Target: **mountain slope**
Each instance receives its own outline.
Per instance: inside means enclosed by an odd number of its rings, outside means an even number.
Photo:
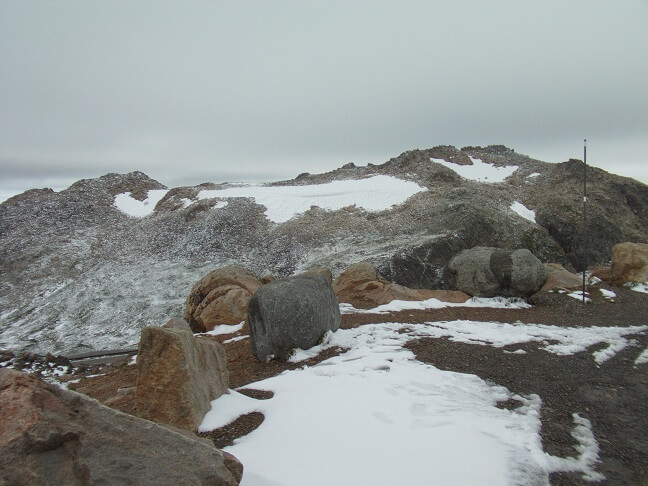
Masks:
[[[582,268],[582,162],[573,160],[560,164],[550,164],[527,157],[501,146],[455,148],[443,146],[406,152],[381,165],[354,166],[350,164],[326,174],[302,174],[293,180],[264,185],[207,184],[170,189],[138,172],[79,181],[64,191],[33,190],[11,198],[0,205],[0,266],[3,277],[0,287],[0,346],[54,352],[121,346],[137,342],[141,326],[162,324],[168,317],[181,315],[184,300],[192,284],[208,270],[230,263],[243,264],[259,274],[287,275],[314,266],[329,266],[335,273],[360,260],[370,260],[391,280],[413,287],[441,288],[444,264],[459,250],[478,245],[528,248],[543,261],[555,261],[577,269]],[[623,241],[648,242],[648,185],[589,167],[589,264],[607,262],[611,245]]]

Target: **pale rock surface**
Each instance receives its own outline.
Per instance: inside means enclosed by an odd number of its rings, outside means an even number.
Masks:
[[[185,312],[184,316],[194,332],[204,332],[212,330],[216,325],[225,324],[238,324],[246,319],[247,313],[247,305],[252,295],[262,284],[261,280],[248,269],[233,265],[217,269],[204,276],[192,288],[186,300]]]
[[[568,271],[562,265],[555,263],[545,263],[544,266],[548,276],[547,280],[541,290],[546,291],[560,289],[564,289],[568,290],[580,288],[582,285],[582,277]]]
[[[242,465],[236,458],[217,449],[209,442],[187,433],[179,433],[157,424],[111,409],[84,395],[45,383],[33,376],[9,369],[0,369],[0,409],[2,413],[0,424],[0,484],[13,485],[36,485],[138,484],[144,486],[158,486],[186,484],[233,486],[239,484]]]
[[[227,361],[223,346],[216,341],[196,337],[186,330],[149,327],[142,331],[138,352],[137,362],[136,411],[139,417],[195,432],[202,419],[209,409],[211,401],[228,392],[228,380]]]
[[[631,283],[640,283],[648,281],[648,244],[627,242],[615,245],[612,250],[611,281],[618,284]]]

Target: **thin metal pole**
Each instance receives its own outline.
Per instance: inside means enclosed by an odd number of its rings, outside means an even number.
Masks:
[[[584,143],[584,161],[583,184],[583,233],[582,246],[584,265],[583,271],[582,298],[582,302],[585,303],[586,299],[585,295],[586,291],[586,273],[588,264],[587,255],[587,205],[587,144],[586,146],[587,141],[585,138]]]

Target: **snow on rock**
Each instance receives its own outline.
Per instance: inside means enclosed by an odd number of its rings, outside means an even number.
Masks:
[[[643,293],[648,293],[648,282],[644,282],[646,283],[629,283],[625,285],[632,290]]]
[[[536,224],[536,218],[535,211],[529,209],[521,203],[515,200],[510,207],[511,210],[523,218]]]
[[[266,207],[266,215],[273,222],[282,223],[308,210],[312,206],[317,206],[323,209],[332,210],[338,210],[348,206],[355,205],[369,211],[380,211],[389,209],[394,205],[401,204],[413,195],[426,189],[413,182],[403,180],[390,176],[379,175],[365,179],[333,181],[329,183],[312,185],[280,186],[247,185],[215,190],[201,190],[198,195],[198,199],[239,197],[246,198],[254,198],[256,203]]]
[[[485,183],[495,183],[502,182],[519,168],[515,165],[502,167],[497,166],[483,162],[479,159],[469,157],[474,165],[461,165],[448,162],[442,159],[430,158],[432,162],[440,164],[452,170],[464,178],[474,181]]]
[[[168,190],[166,189],[159,190],[149,190],[146,198],[143,202],[133,198],[130,192],[118,194],[114,197],[114,204],[117,209],[130,216],[135,217],[144,217],[150,215],[159,201],[167,194]]]
[[[612,301],[617,297],[616,293],[610,290],[602,288],[599,289],[604,298],[605,298]]]
[[[505,388],[487,383],[475,375],[443,371],[415,360],[412,352],[402,347],[406,342],[426,334],[435,335],[447,323],[417,324],[385,323],[328,333],[325,345],[343,348],[348,350],[315,366],[292,371],[246,386],[275,392],[273,398],[260,401],[234,392],[216,399],[199,428],[201,432],[224,426],[243,414],[259,410],[266,419],[255,431],[236,440],[233,446],[226,448],[246,465],[241,486],[307,484],[311,486],[328,485],[332,476],[339,485],[371,484],[376,486],[393,484],[428,485],[432,476],[437,484],[452,485],[479,484],[499,485],[518,484],[549,484],[549,474],[554,471],[577,471],[589,478],[600,478],[594,467],[598,459],[598,445],[587,419],[575,415],[573,436],[578,440],[578,457],[562,459],[544,453],[539,433],[541,400],[536,394],[525,397],[514,395]],[[475,332],[489,323],[465,323],[464,331],[450,328],[443,330],[459,337],[470,327]],[[498,408],[496,403],[512,398],[523,403],[515,411]],[[528,332],[533,326],[506,325],[507,329],[495,327],[495,335],[506,341],[511,327],[521,327]],[[326,457],[327,475],[315,473],[312,467]],[[548,334],[562,336],[563,328],[554,327]],[[398,467],[394,462],[394,446],[398,448]],[[281,437],[281,447],[275,446]]]
[[[635,361],[635,365],[638,365],[648,363],[648,348],[647,348],[637,357]]]

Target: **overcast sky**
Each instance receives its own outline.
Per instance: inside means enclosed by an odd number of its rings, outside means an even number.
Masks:
[[[290,179],[300,173],[329,171],[346,163],[381,163],[407,150],[445,144],[456,146],[502,144],[533,157],[552,162],[582,157],[583,138],[588,137],[588,163],[648,183],[648,0],[584,1],[307,1],[16,1],[0,0],[0,189],[67,185],[78,178],[139,169],[168,186],[214,181]]]

